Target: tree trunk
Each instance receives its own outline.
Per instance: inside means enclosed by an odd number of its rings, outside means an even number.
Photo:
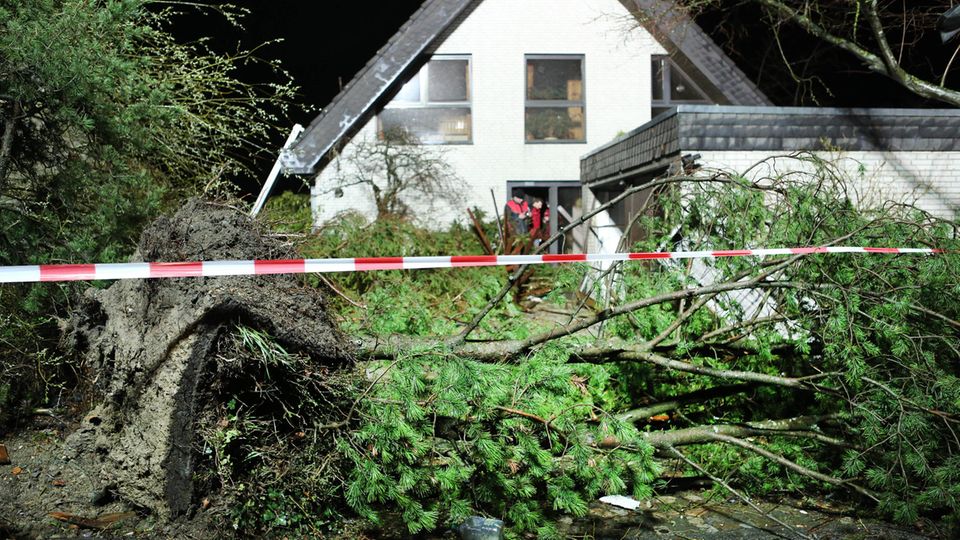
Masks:
[[[72,341],[96,374],[103,399],[67,442],[74,452],[88,452],[98,456],[100,470],[90,472],[125,499],[167,517],[181,514],[190,508],[196,437],[194,424],[204,392],[198,381],[212,362],[218,338],[238,322],[266,330],[291,351],[300,351],[331,365],[346,363],[351,351],[326,314],[325,302],[318,290],[301,287],[296,278],[288,276],[123,280],[104,290],[89,289],[85,306],[72,322]],[[234,210],[193,201],[171,218],[161,218],[142,234],[139,254],[147,261],[185,261],[290,257],[273,239],[262,238],[253,231],[255,224]]]
[[[12,159],[12,149],[15,129],[17,120],[21,113],[20,104],[14,100],[11,107],[10,115],[5,119],[2,139],[0,139],[0,194],[4,193],[10,162]]]

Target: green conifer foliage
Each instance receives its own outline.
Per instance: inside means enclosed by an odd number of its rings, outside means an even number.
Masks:
[[[549,538],[554,514],[584,515],[590,502],[605,494],[624,494],[649,497],[658,472],[652,458],[653,448],[643,440],[636,428],[611,416],[598,406],[598,394],[604,393],[605,367],[566,364],[569,353],[562,345],[550,345],[516,364],[483,364],[434,351],[412,352],[392,363],[381,365],[374,371],[381,377],[369,397],[360,404],[360,427],[341,441],[339,447],[353,465],[346,492],[348,505],[363,516],[376,521],[378,508],[398,508],[411,533],[457,522],[469,515],[479,513],[505,519],[514,535],[532,531]],[[604,441],[614,439],[618,443],[605,445]]]
[[[698,179],[678,178],[657,191],[657,211],[636,219],[644,239],[631,250],[709,250],[830,245],[928,247],[948,250],[938,255],[855,254],[720,258],[689,263],[625,263],[595,299],[612,298],[583,316],[603,315],[591,334],[547,335],[561,325],[533,320],[505,301],[496,305],[464,345],[444,346],[451,332],[430,322],[450,316],[451,304],[469,312],[478,305],[458,303],[459,291],[482,291],[481,299],[495,297],[494,290],[457,283],[457,274],[444,271],[398,273],[364,284],[366,307],[345,309],[350,330],[384,340],[395,333],[419,338],[376,349],[397,361],[379,366],[386,374],[362,403],[362,423],[340,446],[359,472],[350,477],[350,506],[372,518],[379,509],[399,508],[414,531],[451,519],[466,509],[506,519],[516,531],[540,531],[552,512],[578,514],[598,492],[648,493],[652,479],[643,441],[663,449],[672,444],[699,463],[755,494],[833,489],[900,522],[912,522],[919,516],[956,518],[960,411],[960,271],[957,221],[940,219],[903,204],[868,205],[865,169],[851,176],[849,163],[803,154],[757,164],[768,173],[755,182],[725,171]],[[559,286],[547,300],[563,303],[594,270],[571,266],[544,269]],[[737,290],[645,304],[648,299],[716,284],[734,285],[747,279],[758,297],[746,302]],[[636,415],[628,427],[614,422],[611,415],[673,400],[665,423]],[[808,418],[798,429],[777,428],[776,421]],[[464,486],[433,470],[454,467]],[[377,248],[391,252],[414,244],[381,242]],[[738,433],[725,441],[712,436],[715,427]],[[608,438],[622,443],[614,452],[597,443]],[[447,388],[457,388],[456,399],[446,402]],[[538,376],[547,382],[521,390]],[[350,276],[338,281],[351,294]],[[474,392],[464,384],[478,381],[482,388]],[[485,269],[472,269],[475,283]],[[688,395],[711,396],[683,402]]]

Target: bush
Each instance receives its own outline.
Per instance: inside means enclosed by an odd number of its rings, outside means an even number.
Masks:
[[[164,209],[172,207],[181,196],[220,186],[227,180],[245,173],[252,164],[247,159],[265,149],[276,121],[294,93],[290,84],[255,85],[236,80],[232,69],[241,62],[257,61],[251,54],[215,55],[202,42],[178,44],[167,30],[176,13],[142,0],[9,0],[0,5],[0,130],[11,142],[0,158],[0,265],[121,262],[133,252],[141,229]],[[36,355],[56,350],[59,330],[55,321],[66,314],[78,292],[90,284],[4,285],[0,293],[0,310],[10,316],[0,333],[0,353],[6,366],[0,384],[16,390],[6,398],[25,407],[40,403],[66,405],[65,396],[47,392],[44,387],[74,380],[82,367],[51,361],[37,370]],[[227,10],[224,14],[233,21],[236,13]]]

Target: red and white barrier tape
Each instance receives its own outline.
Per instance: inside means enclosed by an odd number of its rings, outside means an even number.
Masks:
[[[16,266],[0,267],[0,283],[159,278],[344,272],[362,271],[520,265],[555,263],[731,257],[748,256],[771,256],[824,253],[943,254],[944,250],[923,248],[845,247],[802,247],[797,248],[748,249],[742,250],[616,253],[612,254],[595,254],[455,256],[398,257],[272,260],[200,261],[192,262],[79,264]]]

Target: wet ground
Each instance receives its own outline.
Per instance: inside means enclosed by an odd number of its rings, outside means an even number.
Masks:
[[[588,515],[580,519],[562,518],[558,525],[569,538],[601,540],[664,539],[733,539],[794,538],[847,539],[878,539],[903,540],[952,537],[944,525],[922,520],[910,527],[903,527],[857,515],[855,506],[822,499],[783,497],[753,501],[768,515],[764,515],[735,498],[703,487],[690,487],[667,490],[651,499],[642,501],[637,510],[628,510],[598,502],[592,504]],[[87,477],[79,461],[86,458],[64,454],[58,430],[49,428],[19,434],[5,439],[12,463],[0,466],[0,538],[39,538],[116,537],[209,539],[212,531],[223,528],[225,508],[220,508],[214,499],[207,508],[197,508],[189,520],[159,525],[152,518],[121,502],[107,499],[91,505],[101,495],[96,492],[96,479]],[[382,530],[383,538],[406,538],[403,533]],[[58,512],[74,518],[74,522],[58,520],[51,515]],[[448,540],[455,537],[449,533],[431,538]],[[770,515],[787,525],[776,523]]]
[[[665,538],[698,539],[714,538],[721,539],[795,538],[810,537],[822,539],[877,539],[902,540],[928,538],[947,538],[946,530],[931,523],[920,522],[914,527],[905,528],[871,519],[854,517],[853,508],[833,505],[822,501],[804,501],[788,498],[754,501],[767,515],[763,515],[736,498],[725,498],[707,490],[686,490],[667,495],[660,495],[642,503],[639,509],[631,511],[600,503],[593,504],[587,517],[574,521],[569,519],[566,531],[570,538],[590,538],[597,540],[661,539]],[[769,515],[784,523],[779,524]]]

